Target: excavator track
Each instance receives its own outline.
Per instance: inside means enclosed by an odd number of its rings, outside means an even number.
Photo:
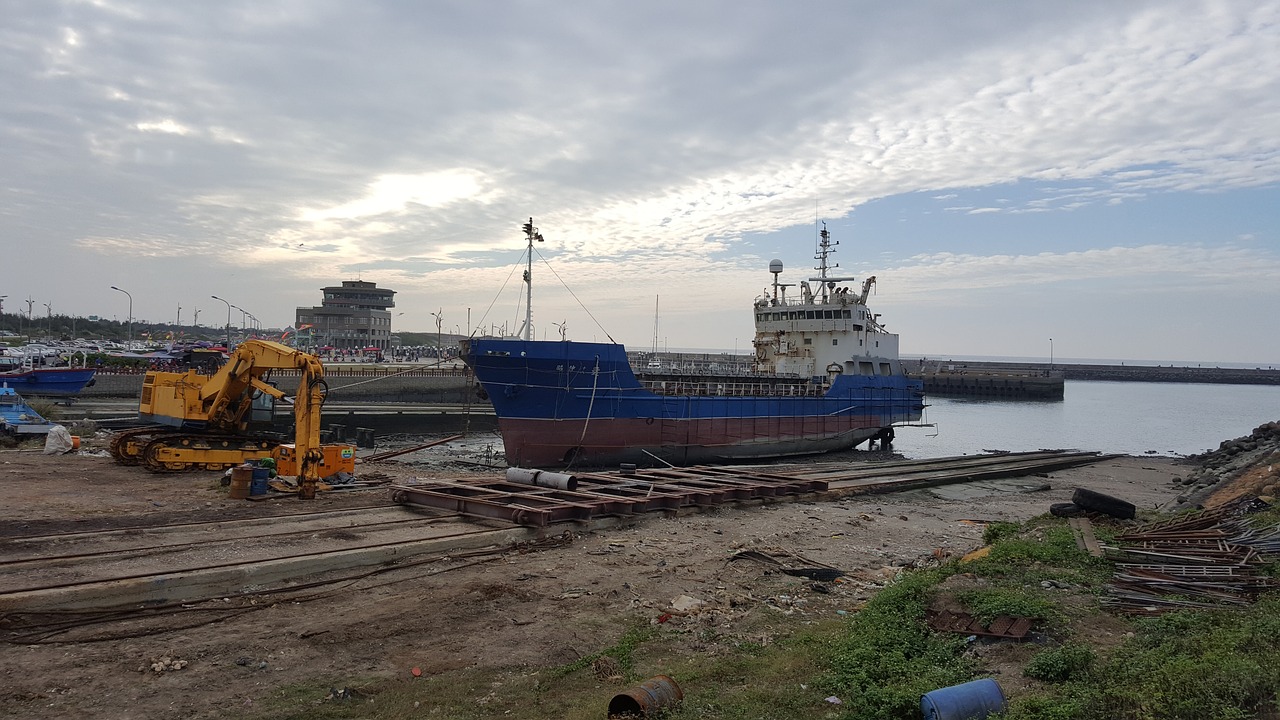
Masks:
[[[160,425],[153,425],[144,427],[130,429],[119,432],[113,438],[110,445],[110,452],[113,458],[121,465],[134,466],[143,464],[144,460],[143,451],[147,444],[161,435],[175,433],[174,429],[168,426]]]
[[[155,472],[184,472],[204,470],[222,470],[242,464],[247,461],[271,456],[273,448],[281,442],[278,437],[230,435],[213,435],[182,433],[169,433],[157,437],[146,444],[142,451],[142,462],[148,470]]]

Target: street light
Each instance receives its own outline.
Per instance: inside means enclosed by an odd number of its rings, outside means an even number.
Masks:
[[[442,309],[438,310],[440,311],[429,313],[435,318],[437,326],[437,366],[442,365],[443,361],[443,350],[441,336],[441,329],[443,320],[442,313]]]
[[[211,298],[217,300],[224,302],[227,306],[226,337],[226,350],[230,353],[231,345],[231,309],[232,305],[226,300],[215,295],[211,295]]]
[[[1053,339],[1049,337],[1050,349],[1050,368],[1052,371],[1054,360]]]
[[[128,342],[127,349],[132,350],[132,298],[129,292],[116,286],[111,286],[110,289],[124,293],[128,298],[129,305],[128,316]]]

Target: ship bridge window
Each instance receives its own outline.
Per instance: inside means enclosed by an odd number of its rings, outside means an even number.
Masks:
[[[852,315],[851,310],[846,308],[841,311],[842,318],[847,319],[851,319]]]
[[[812,338],[807,337],[803,339],[803,344],[806,345],[812,345]]]
[[[858,375],[870,376],[875,374],[874,363],[867,361],[858,361]]]
[[[833,316],[833,312],[829,310],[825,310],[827,311],[823,311],[823,319],[834,319]]]
[[[832,341],[832,345],[834,346],[838,345],[838,338],[833,338]]]
[[[773,313],[772,319],[775,320],[779,320],[783,319],[783,314],[781,313]]]
[[[886,376],[892,375],[892,372],[890,364],[886,362],[882,362],[880,365],[880,374]]]

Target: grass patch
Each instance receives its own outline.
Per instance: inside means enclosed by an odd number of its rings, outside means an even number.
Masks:
[[[1021,586],[1002,586],[998,587],[959,591],[955,597],[974,615],[985,624],[991,623],[999,615],[1022,616],[1038,620],[1060,619],[1061,613],[1055,603],[1043,597],[1043,593]]]
[[[842,698],[842,717],[851,720],[910,717],[918,710],[921,694],[971,679],[975,668],[973,661],[961,655],[965,640],[959,636],[934,633],[923,623],[928,602],[937,584],[955,571],[951,568],[911,573],[879,593],[846,625],[843,637],[836,641],[830,668],[820,682],[831,694]]]
[[[1072,643],[1068,643],[1060,646],[1046,649],[1036,654],[1024,669],[1024,675],[1046,682],[1056,683],[1087,678],[1096,658],[1094,651],[1088,646]]]

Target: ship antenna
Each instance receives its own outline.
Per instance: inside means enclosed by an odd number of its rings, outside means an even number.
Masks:
[[[830,246],[830,235],[827,229],[825,221],[823,221],[820,233],[820,241],[819,248],[816,258],[819,262],[819,266],[815,269],[819,270],[819,276],[821,291],[821,299],[824,304],[828,301],[828,290],[827,286],[828,268],[828,257],[831,251]]]
[[[543,242],[544,238],[533,224],[533,220],[531,216],[528,222],[523,225],[523,229],[526,235],[528,244],[527,253],[527,267],[523,277],[527,286],[526,315],[524,326],[524,340],[532,341],[532,269],[533,247],[534,241]]]

